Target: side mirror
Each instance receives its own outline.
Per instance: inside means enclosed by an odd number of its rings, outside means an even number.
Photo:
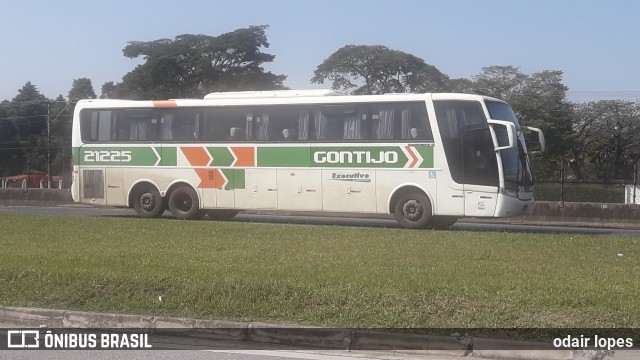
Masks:
[[[533,127],[526,126],[522,126],[522,128],[535,132],[538,134],[538,138],[540,145],[540,150],[538,151],[531,151],[530,154],[539,154],[544,152],[546,147],[546,145],[544,135],[541,129]]]
[[[494,147],[495,151],[497,151],[516,147],[516,140],[517,136],[515,124],[511,122],[498,120],[489,119],[488,122],[490,126],[489,127],[493,141],[495,145]],[[507,145],[500,146],[496,133],[495,126],[504,126],[507,134],[508,141]]]

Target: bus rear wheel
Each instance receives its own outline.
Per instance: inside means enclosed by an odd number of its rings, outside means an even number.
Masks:
[[[143,218],[155,218],[161,216],[165,209],[164,206],[163,200],[158,190],[154,186],[149,186],[136,191],[132,204],[137,215]]]
[[[238,214],[238,210],[207,210],[206,212],[209,218],[213,220],[220,221],[228,221],[230,220]]]
[[[192,220],[201,218],[203,214],[199,207],[198,197],[196,191],[192,188],[188,186],[181,186],[172,191],[169,196],[168,205],[169,209],[175,218],[182,220]]]
[[[410,193],[410,194],[402,196],[395,204],[394,212],[395,218],[399,225],[405,228],[414,229],[419,229],[426,228],[429,224],[432,214],[432,210],[430,202],[427,196],[419,193]]]

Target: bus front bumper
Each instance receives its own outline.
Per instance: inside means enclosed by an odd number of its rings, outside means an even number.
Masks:
[[[497,205],[494,217],[509,217],[518,216],[531,215],[533,211],[534,202],[532,198],[526,200],[522,200],[515,197],[509,196],[502,194],[498,194],[498,198]]]

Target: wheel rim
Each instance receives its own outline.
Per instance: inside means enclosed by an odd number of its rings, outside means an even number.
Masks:
[[[175,204],[176,208],[182,211],[187,212],[192,208],[193,204],[191,197],[185,194],[181,194],[176,200]]]
[[[145,211],[150,212],[154,210],[156,206],[156,198],[154,194],[150,193],[145,193],[141,196],[140,200],[141,208]]]
[[[403,213],[403,217],[408,220],[414,222],[418,221],[422,219],[425,211],[423,205],[419,201],[415,200],[409,200],[403,205],[402,209]]]

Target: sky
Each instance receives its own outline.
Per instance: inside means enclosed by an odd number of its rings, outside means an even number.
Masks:
[[[420,57],[452,78],[471,78],[481,72],[483,67],[498,65],[513,65],[528,74],[546,70],[562,70],[570,101],[579,102],[606,99],[640,100],[640,1],[634,0],[373,0],[188,0],[175,1],[155,0],[59,0],[29,0],[25,1],[3,1],[0,6],[0,100],[11,100],[29,80],[46,98],[66,97],[74,79],[90,78],[98,96],[102,85],[108,81],[120,82],[123,76],[143,60],[123,57],[122,50],[129,41],[150,41],[185,34],[202,34],[215,36],[253,25],[269,25],[266,32],[270,47],[262,51],[276,56],[274,61],[264,67],[273,73],[287,75],[286,86],[294,89],[329,88],[330,84],[319,85],[309,83],[315,68],[334,52],[345,45],[382,45]]]

